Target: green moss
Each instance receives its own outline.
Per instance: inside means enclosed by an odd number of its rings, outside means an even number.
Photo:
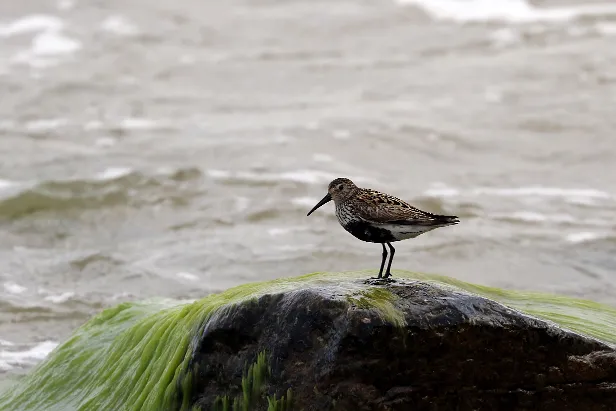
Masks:
[[[205,326],[212,315],[223,306],[257,298],[263,294],[314,288],[351,302],[359,307],[374,307],[387,321],[403,326],[403,317],[394,307],[396,297],[381,287],[364,285],[363,280],[374,275],[374,271],[337,273],[315,273],[293,278],[283,278],[267,282],[246,284],[193,302],[164,300],[122,304],[104,311],[86,323],[29,374],[11,384],[0,396],[0,411],[36,410],[49,411],[94,410],[135,411],[178,410],[187,411],[191,409],[192,379],[193,370],[189,368],[190,360]],[[396,271],[393,278],[425,281],[474,293],[496,300],[510,307],[554,322],[566,328],[611,343],[616,343],[616,308],[590,301],[546,294],[503,290],[467,283],[448,277],[400,271]],[[252,383],[262,377],[252,374]],[[275,404],[281,399],[272,398]]]
[[[347,295],[347,301],[358,308],[369,309],[374,309],[382,318],[398,327],[402,327],[407,324],[404,317],[404,313],[397,309],[394,304],[398,297],[387,289],[375,287],[355,292]]]
[[[153,301],[141,303],[125,303],[104,311],[77,330],[71,338],[53,351],[51,355],[32,372],[0,395],[0,410],[14,411],[21,410],[67,411],[72,410],[150,410],[189,409],[192,374],[188,364],[200,333],[212,313],[225,304],[236,303],[251,297],[266,285],[262,283],[239,287],[190,303],[178,301]]]
[[[268,406],[267,411],[292,411],[292,403],[293,401],[292,392],[290,388],[287,391],[285,396],[282,396],[279,400],[275,395],[267,398],[268,402]]]
[[[575,332],[592,337],[607,343],[616,344],[616,307],[587,300],[545,293],[507,290],[464,282],[445,276],[400,271],[395,273],[404,278],[420,280],[442,285],[446,285],[480,295],[493,300],[520,311],[552,322]]]
[[[287,390],[286,396],[277,399],[275,395],[266,397],[264,396],[265,386],[267,380],[271,374],[271,370],[267,363],[265,351],[258,355],[257,360],[248,369],[244,374],[242,381],[242,395],[235,397],[232,401],[229,396],[225,396],[217,398],[212,408],[213,411],[249,411],[255,409],[261,403],[267,401],[268,411],[290,411],[292,399],[291,389]]]

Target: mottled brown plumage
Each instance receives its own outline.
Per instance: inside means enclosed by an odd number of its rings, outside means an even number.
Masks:
[[[360,188],[354,198],[354,205],[363,218],[369,221],[380,223],[412,224],[427,225],[438,224],[438,216],[421,210],[412,206],[396,197],[375,190]]]
[[[324,204],[333,200],[336,208],[336,215],[343,228],[360,240],[368,242],[381,243],[383,248],[383,257],[378,278],[382,278],[382,273],[387,255],[386,243],[390,249],[391,255],[384,278],[391,276],[390,270],[395,250],[390,243],[414,237],[437,228],[459,223],[458,217],[432,214],[414,207],[399,198],[371,189],[359,188],[351,180],[344,178],[337,178],[328,185],[328,194],[307,214],[309,215]]]

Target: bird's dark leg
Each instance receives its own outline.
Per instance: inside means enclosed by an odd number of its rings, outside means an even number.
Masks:
[[[391,276],[391,272],[390,271],[395,251],[394,247],[389,243],[387,243],[390,249],[390,257],[387,268],[384,278],[387,278]],[[384,245],[383,243],[384,253],[385,251]]]
[[[383,248],[382,259],[382,260],[379,273],[377,278],[382,278],[382,274],[386,259],[388,254],[384,243],[381,243]]]

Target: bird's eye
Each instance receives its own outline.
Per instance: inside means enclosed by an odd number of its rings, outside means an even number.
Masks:
[[[337,189],[338,187],[338,190],[342,190],[343,189],[343,185],[341,184],[342,185],[338,185]]]

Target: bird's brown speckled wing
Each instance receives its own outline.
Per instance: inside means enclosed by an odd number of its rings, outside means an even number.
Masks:
[[[365,220],[380,223],[419,225],[439,225],[449,223],[449,217],[435,215],[416,208],[396,197],[370,189],[362,189],[354,198],[354,207],[357,213]]]

